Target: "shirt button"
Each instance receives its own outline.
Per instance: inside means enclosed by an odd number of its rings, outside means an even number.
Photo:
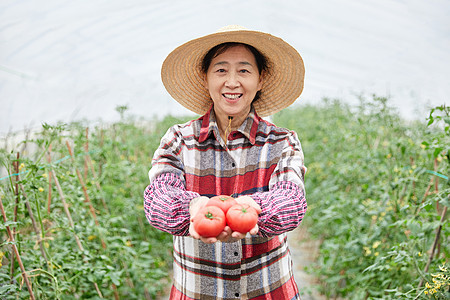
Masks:
[[[235,163],[234,162],[231,164],[233,168],[234,166],[235,168]]]
[[[239,293],[235,293],[235,296],[238,297],[241,295]]]
[[[240,254],[238,252],[234,252],[234,255],[237,256]]]

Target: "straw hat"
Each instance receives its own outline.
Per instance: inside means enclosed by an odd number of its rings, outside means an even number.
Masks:
[[[241,26],[234,25],[225,27],[214,33],[189,41],[172,51],[163,62],[161,73],[163,84],[171,96],[182,105],[193,112],[201,115],[205,114],[213,104],[208,91],[205,87],[201,67],[201,62],[208,51],[215,46],[227,42],[234,42],[247,44],[254,47],[268,59],[269,72],[265,76],[259,99],[252,104],[260,117],[271,115],[291,105],[300,95],[303,89],[305,69],[302,58],[294,48],[280,38],[262,32],[249,30]]]

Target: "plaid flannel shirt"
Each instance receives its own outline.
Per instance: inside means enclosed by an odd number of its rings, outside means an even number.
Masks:
[[[292,263],[285,232],[295,229],[300,223],[307,209],[304,190],[304,173],[303,154],[299,140],[294,132],[276,126],[260,118],[253,109],[237,131],[231,132],[226,143],[221,139],[212,108],[199,119],[171,127],[162,139],[160,146],[154,154],[152,166],[149,172],[150,184],[144,192],[144,206],[147,219],[154,227],[173,235],[174,279],[170,299],[299,299],[299,292],[293,276]],[[247,235],[244,239],[231,242],[217,242],[213,244],[206,244],[189,236],[190,215],[189,210],[189,201],[200,196],[212,196],[221,194],[237,196],[246,195],[251,197],[263,208],[258,220],[259,232],[257,236]]]

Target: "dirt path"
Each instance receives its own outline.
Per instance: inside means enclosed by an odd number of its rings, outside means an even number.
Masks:
[[[302,225],[293,231],[288,233],[288,241],[293,261],[294,273],[294,277],[299,288],[302,300],[324,300],[328,298],[319,294],[314,287],[317,285],[317,279],[306,273],[305,268],[313,263],[317,256],[319,244],[319,241],[315,241],[310,239],[305,226]]]
[[[294,276],[301,294],[301,300],[324,300],[327,298],[319,294],[314,288],[317,283],[316,279],[305,272],[305,267],[309,266],[314,260],[317,254],[319,245],[318,241],[310,240],[305,226],[301,226],[293,231],[288,233],[288,241],[293,261],[294,271]],[[160,298],[156,298],[159,300],[169,300],[169,296],[166,295]]]

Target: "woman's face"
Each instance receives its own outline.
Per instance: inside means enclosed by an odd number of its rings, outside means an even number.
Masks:
[[[208,90],[214,104],[214,109],[217,116],[221,118],[225,118],[229,116],[236,117],[243,120],[248,114],[250,110],[251,104],[256,94],[262,88],[262,77],[259,73],[255,58],[251,51],[241,44],[230,48],[213,58],[206,74],[205,86]]]

